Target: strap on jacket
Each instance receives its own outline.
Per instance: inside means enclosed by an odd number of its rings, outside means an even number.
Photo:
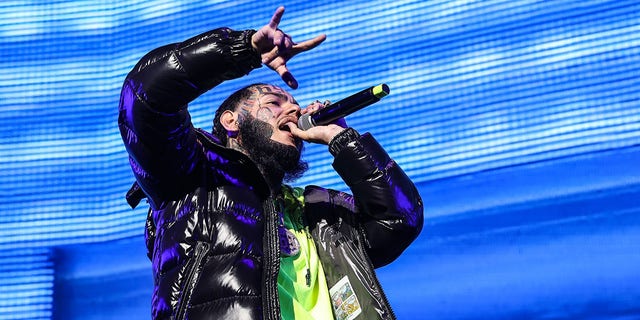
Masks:
[[[126,194],[126,199],[131,208],[134,208],[139,204],[142,199],[146,198],[146,194],[144,193],[136,181],[133,184]]]

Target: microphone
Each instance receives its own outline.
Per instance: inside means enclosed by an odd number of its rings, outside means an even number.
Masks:
[[[307,130],[315,126],[325,125],[374,103],[389,94],[390,90],[386,84],[381,84],[363,90],[339,101],[331,104],[311,114],[305,114],[300,117],[298,121],[298,127],[303,130]]]

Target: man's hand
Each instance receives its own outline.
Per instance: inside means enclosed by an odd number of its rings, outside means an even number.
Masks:
[[[315,126],[306,130],[299,129],[296,124],[289,122],[287,124],[292,134],[296,137],[306,141],[328,145],[331,140],[339,133],[346,129],[347,125],[343,117],[333,123],[321,126]],[[302,115],[312,113],[330,104],[327,100],[324,104],[317,101],[304,108],[301,112]]]
[[[312,39],[299,43],[294,43],[291,37],[278,28],[278,26],[284,13],[284,7],[279,7],[276,11],[268,24],[258,30],[252,37],[252,45],[257,51],[261,55],[262,63],[277,72],[285,83],[290,87],[294,89],[298,87],[297,81],[289,71],[286,65],[287,61],[297,54],[314,48],[320,44],[326,39],[326,35],[322,34]]]

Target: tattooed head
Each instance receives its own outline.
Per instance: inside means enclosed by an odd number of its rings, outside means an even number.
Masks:
[[[296,122],[300,113],[299,105],[288,92],[276,86],[258,83],[243,88],[237,91],[224,101],[217,111],[214,120],[214,133],[224,145],[240,150],[249,156],[260,168],[270,181],[282,181],[283,177],[287,181],[292,181],[301,176],[307,168],[306,162],[300,160],[303,142],[291,134],[286,123],[291,122]],[[233,112],[237,119],[237,132],[232,133],[223,126],[221,118],[225,111]]]
[[[226,145],[227,143],[228,132],[222,124],[220,120],[222,114],[226,111],[236,111],[237,108],[242,107],[246,107],[249,102],[255,99],[256,91],[255,86],[267,85],[263,83],[257,83],[245,87],[238,90],[228,97],[219,107],[216,111],[213,123],[213,133],[220,141],[222,145]]]

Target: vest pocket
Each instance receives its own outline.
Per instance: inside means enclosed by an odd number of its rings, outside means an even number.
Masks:
[[[206,242],[197,242],[194,251],[193,255],[187,263],[185,270],[183,283],[182,287],[183,287],[173,319],[178,320],[184,320],[188,309],[195,286],[199,279],[202,270],[202,266],[208,256],[210,244]]]

